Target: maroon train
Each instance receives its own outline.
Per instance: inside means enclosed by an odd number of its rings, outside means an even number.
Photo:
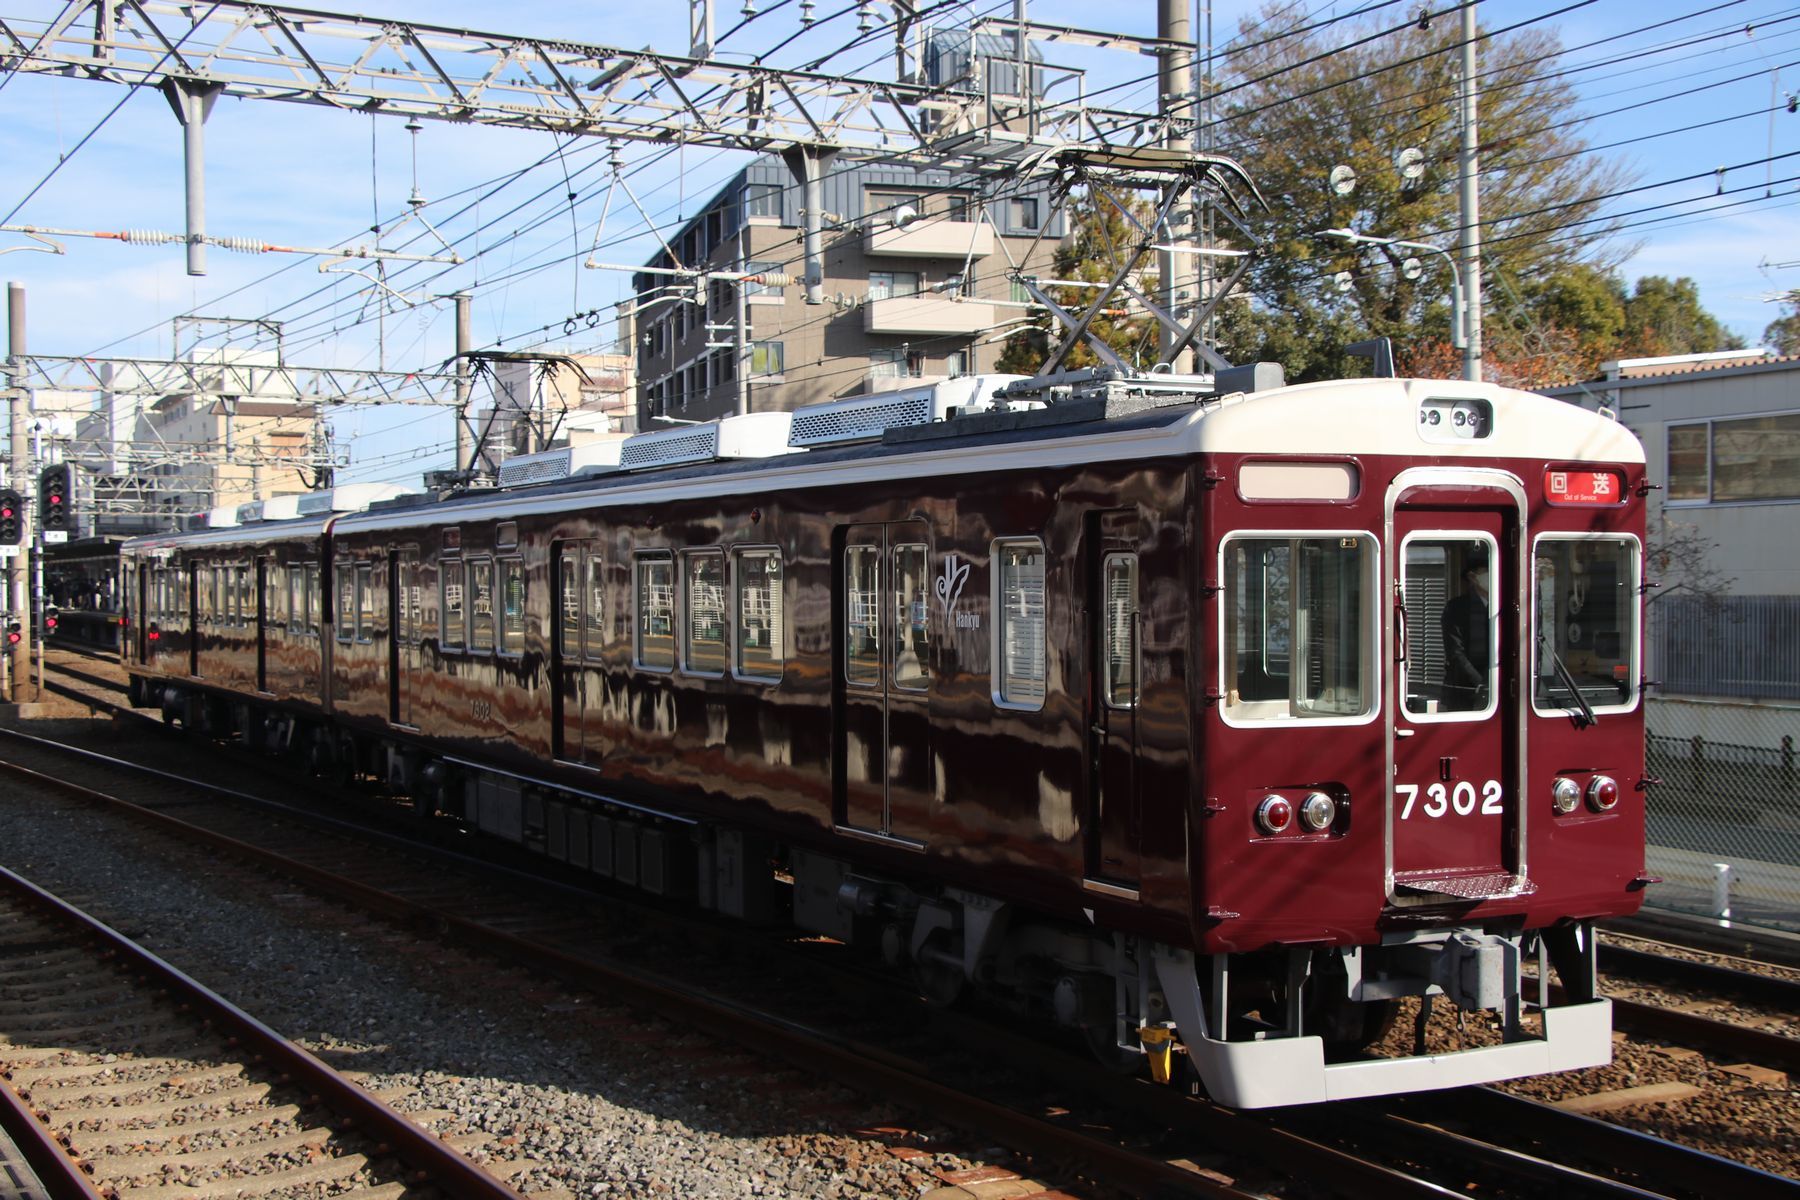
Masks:
[[[972,988],[1083,1031],[1103,1056],[1165,1072],[1176,1044],[1215,1098],[1254,1107],[1431,1088],[1602,1063],[1610,1056],[1610,1007],[1595,991],[1593,921],[1635,910],[1645,883],[1640,656],[1644,456],[1634,436],[1610,419],[1550,399],[1482,384],[1376,379],[1285,387],[1264,368],[1236,379],[1064,377],[1051,394],[1006,379],[737,418],[532,460],[546,474],[607,458],[546,483],[334,513],[330,496],[303,498],[319,512],[131,541],[123,552],[135,620],[127,652],[133,694],[192,724],[304,756],[317,770],[375,774],[434,812],[596,873],[736,916],[877,944],[940,1000]],[[1492,1044],[1396,1058],[1356,1055],[1401,997],[1423,995],[1491,1014]],[[1556,1006],[1520,973],[1527,955],[1565,988]]]

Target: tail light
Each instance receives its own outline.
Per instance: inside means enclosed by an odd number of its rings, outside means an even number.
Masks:
[[[1322,792],[1313,792],[1303,802],[1300,809],[1301,821],[1308,830],[1314,832],[1322,832],[1330,827],[1336,816],[1336,802],[1328,795]]]
[[[1598,775],[1591,780],[1586,793],[1589,806],[1596,812],[1606,812],[1612,810],[1619,802],[1619,788],[1615,780],[1608,776]]]
[[[1573,780],[1566,777],[1558,777],[1554,782],[1552,791],[1553,807],[1558,814],[1569,814],[1579,805],[1581,797],[1581,787]]]
[[[1270,834],[1279,834],[1290,827],[1294,818],[1294,806],[1290,801],[1278,795],[1269,795],[1260,802],[1256,814],[1257,823],[1264,832]]]

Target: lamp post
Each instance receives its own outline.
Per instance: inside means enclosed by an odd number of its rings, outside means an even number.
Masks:
[[[1449,267],[1452,277],[1452,346],[1460,350],[1468,346],[1469,316],[1465,303],[1461,276],[1454,257],[1447,251],[1432,244],[1365,234],[1349,228],[1336,228],[1321,231],[1315,236],[1342,239],[1354,245],[1359,244],[1390,246],[1427,251],[1441,256]]]

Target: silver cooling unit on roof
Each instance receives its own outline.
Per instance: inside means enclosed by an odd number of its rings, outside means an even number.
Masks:
[[[553,481],[578,474],[592,474],[619,469],[625,439],[615,439],[574,447],[566,447],[513,457],[503,462],[499,469],[498,484],[502,489]]]
[[[801,407],[793,412],[789,444],[800,447],[879,439],[885,428],[927,424],[947,419],[957,412],[972,413],[991,409],[994,389],[1024,377],[1011,375],[962,377],[930,385],[884,393],[872,394]]]
[[[377,501],[390,499],[405,494],[405,489],[395,484],[375,483],[358,483],[337,486],[333,488],[309,493],[299,498],[296,508],[298,516],[316,516],[334,513],[360,511]]]
[[[792,414],[787,412],[765,412],[726,417],[717,421],[638,434],[626,439],[620,452],[619,467],[627,470],[738,458],[761,458],[791,453],[789,434]]]

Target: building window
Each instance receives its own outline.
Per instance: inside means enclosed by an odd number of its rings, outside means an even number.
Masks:
[[[877,223],[891,222],[902,208],[909,208],[916,214],[923,214],[925,207],[924,200],[919,194],[910,192],[878,191],[871,190],[866,195],[866,216]]]
[[[899,348],[871,350],[869,356],[871,378],[916,378],[923,375],[924,365],[924,355],[920,352]]]
[[[1668,426],[1668,500],[1672,502],[1719,503],[1800,499],[1800,412],[1689,423]]]
[[[525,626],[525,575],[522,560],[518,558],[506,558],[499,561],[500,579],[499,650],[503,655],[517,656],[523,654]]]
[[[774,300],[784,300],[785,290],[781,287],[767,283],[744,280],[743,285],[745,297],[763,297]],[[767,260],[753,260],[746,265],[746,272],[750,274],[773,274],[781,271],[783,264],[777,261]]]
[[[993,548],[996,623],[993,692],[995,701],[1006,706],[1036,709],[1043,706],[1046,690],[1047,664],[1045,582],[1045,554],[1041,541],[1033,540],[997,541]]]
[[[446,650],[462,649],[465,641],[465,585],[463,563],[456,558],[443,561],[440,574],[440,648]]]
[[[972,198],[968,195],[963,193],[950,193],[945,197],[946,203],[946,214],[950,220],[960,222],[968,222],[974,220],[974,215]]]
[[[639,555],[635,563],[637,604],[636,661],[638,666],[654,670],[671,670],[674,662],[674,604],[673,563],[667,554]]]
[[[869,273],[868,297],[870,301],[899,297],[913,296],[919,293],[921,275],[917,272],[873,271]]]
[[[757,341],[752,343],[751,375],[781,375],[784,371],[784,343],[780,341]]]
[[[973,373],[973,350],[960,350],[949,353],[946,357],[946,372],[949,377],[954,378],[964,377]]]
[[[682,653],[684,670],[700,674],[723,674],[726,666],[726,618],[724,557],[721,551],[709,550],[685,554],[684,559],[685,620]]]
[[[1017,230],[1037,231],[1041,226],[1040,200],[1036,197],[1020,197],[1012,199],[1012,223]]]
[[[781,677],[785,658],[781,560],[778,550],[744,550],[737,553],[735,563],[737,594],[736,627],[736,671],[741,676],[769,679]]]
[[[781,186],[770,183],[748,183],[744,190],[746,214],[751,217],[766,217],[781,218]]]

